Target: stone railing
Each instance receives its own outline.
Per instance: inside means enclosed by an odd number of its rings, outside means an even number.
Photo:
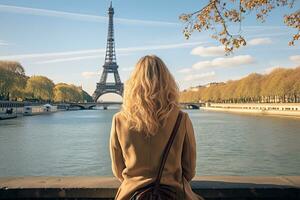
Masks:
[[[113,199],[120,184],[115,178],[107,177],[2,177],[0,180],[0,199]],[[274,177],[270,176],[203,176],[199,177],[195,177],[191,183],[193,191],[207,199],[227,199],[225,200],[238,199],[269,199],[296,200],[300,199],[300,176],[278,176]]]

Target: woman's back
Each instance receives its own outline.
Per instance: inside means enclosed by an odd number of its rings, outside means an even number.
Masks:
[[[143,133],[132,130],[129,129],[127,120],[120,112],[115,115],[113,119],[111,135],[110,146],[112,161],[112,169],[115,176],[119,178],[122,183],[116,196],[117,199],[128,199],[133,193],[137,189],[147,185],[155,180],[162,157],[162,153],[168,141],[179,112],[179,108],[174,108],[168,117],[166,125],[160,128],[158,132],[152,136],[147,136]],[[173,186],[176,188],[178,199],[183,199],[183,179],[185,183],[185,199],[199,199],[192,192],[188,182],[193,178],[195,174],[196,148],[195,139],[192,125],[188,115],[184,113],[182,120],[168,156],[163,172],[161,183]]]
[[[139,60],[129,79],[126,83],[123,98],[122,110],[113,117],[110,141],[110,150],[112,162],[112,168],[114,175],[122,182],[115,199],[124,200],[128,200],[135,191],[140,188],[154,182],[158,172],[164,149],[170,137],[171,133],[179,112],[179,90],[175,80],[162,60],[156,56],[155,55],[145,56]],[[200,199],[192,191],[189,182],[195,174],[196,152],[196,147],[195,138],[191,121],[185,112],[167,158],[160,183],[172,186],[176,191],[177,199]]]

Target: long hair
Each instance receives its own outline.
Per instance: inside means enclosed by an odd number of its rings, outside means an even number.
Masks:
[[[122,112],[126,117],[129,123],[129,128],[144,132],[148,136],[155,135],[160,127],[162,127],[166,124],[166,120],[173,108],[178,107],[179,91],[178,87],[172,75],[162,60],[158,57],[154,55],[148,55],[141,58],[136,65],[131,75],[130,79],[126,82],[125,86],[123,102],[122,108]]]

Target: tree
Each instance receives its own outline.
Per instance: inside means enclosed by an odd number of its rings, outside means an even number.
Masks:
[[[33,98],[37,98],[41,100],[45,100],[49,101],[53,100],[53,91],[54,85],[53,81],[44,76],[31,76],[28,80],[26,86],[26,92]]]
[[[11,61],[0,61],[0,69],[5,69],[19,75],[23,75],[23,76],[25,75],[25,71],[23,67],[19,62]]]
[[[81,88],[71,84],[71,85],[64,83],[59,83],[55,85],[54,90],[54,100],[57,102],[79,102],[83,101],[92,102],[93,100],[91,96],[85,91]]]
[[[24,69],[20,63],[11,61],[0,61],[0,99],[4,99],[8,100],[12,99],[16,100],[16,99],[24,96],[24,89],[26,85],[26,80],[29,78],[25,76],[25,72]]]
[[[0,68],[0,92],[1,99],[9,99],[9,94],[12,89],[14,85],[14,78],[13,73],[3,68]]]
[[[261,88],[261,95],[264,96],[264,101],[268,102],[274,102],[281,101],[281,99],[279,99],[280,94],[281,94],[279,90],[278,85],[282,79],[284,72],[285,74],[286,69],[281,68],[277,68],[263,78]]]
[[[236,92],[235,94],[236,88],[236,84],[237,86],[236,82],[238,81],[234,81],[230,80],[231,81],[227,81],[226,86],[225,86],[223,91],[221,97],[223,97],[223,99],[230,103],[235,103],[236,101]]]
[[[260,80],[261,82],[262,75],[256,73],[252,73],[246,77],[239,80],[239,82],[237,85],[236,91],[238,98],[244,102],[254,101],[258,101],[260,93]]]
[[[180,94],[180,102],[197,102],[199,101],[199,97],[198,92],[194,91],[185,91],[181,93]]]
[[[278,7],[286,7],[293,8],[295,0],[222,0],[209,0],[207,4],[199,10],[195,12],[187,14],[183,14],[179,17],[186,25],[183,31],[184,35],[188,39],[193,31],[196,30],[200,32],[204,30],[210,30],[215,32],[210,36],[219,41],[224,47],[226,54],[232,53],[234,49],[237,49],[241,46],[245,46],[246,42],[245,38],[240,34],[232,34],[229,25],[232,24],[239,24],[241,28],[241,23],[245,16],[246,15],[251,12],[256,11],[256,19],[259,21],[264,22],[266,17],[272,10]],[[294,45],[295,41],[300,39],[300,10],[291,13],[284,16],[284,23],[288,26],[296,29],[296,33],[293,35],[289,45]]]
[[[298,102],[300,101],[299,96],[300,98],[300,67],[297,68],[293,70],[292,70],[288,77],[286,78],[287,84],[284,85],[287,87],[283,89],[285,89],[289,92],[288,93],[289,102]]]

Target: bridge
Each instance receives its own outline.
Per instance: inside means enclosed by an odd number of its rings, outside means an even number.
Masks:
[[[108,107],[117,105],[121,106],[122,104],[122,102],[107,101],[108,102],[95,102],[77,103],[62,103],[56,104],[58,107],[68,109],[66,110],[71,109],[77,107],[81,109],[92,109],[96,107],[101,107],[99,108],[107,109]],[[180,103],[181,108],[186,109],[198,109],[203,106],[205,105],[203,104],[205,103],[184,102],[186,103]]]
[[[204,107],[205,105],[205,103],[188,102],[181,102],[180,104],[182,108],[187,109],[199,109],[200,107]]]
[[[122,104],[122,102],[106,101],[108,102],[96,102],[80,103],[71,103],[70,106],[72,107],[76,107],[76,106],[81,108],[82,109],[93,109],[95,107],[103,107],[101,108],[106,109],[110,106],[118,105],[121,106]]]

